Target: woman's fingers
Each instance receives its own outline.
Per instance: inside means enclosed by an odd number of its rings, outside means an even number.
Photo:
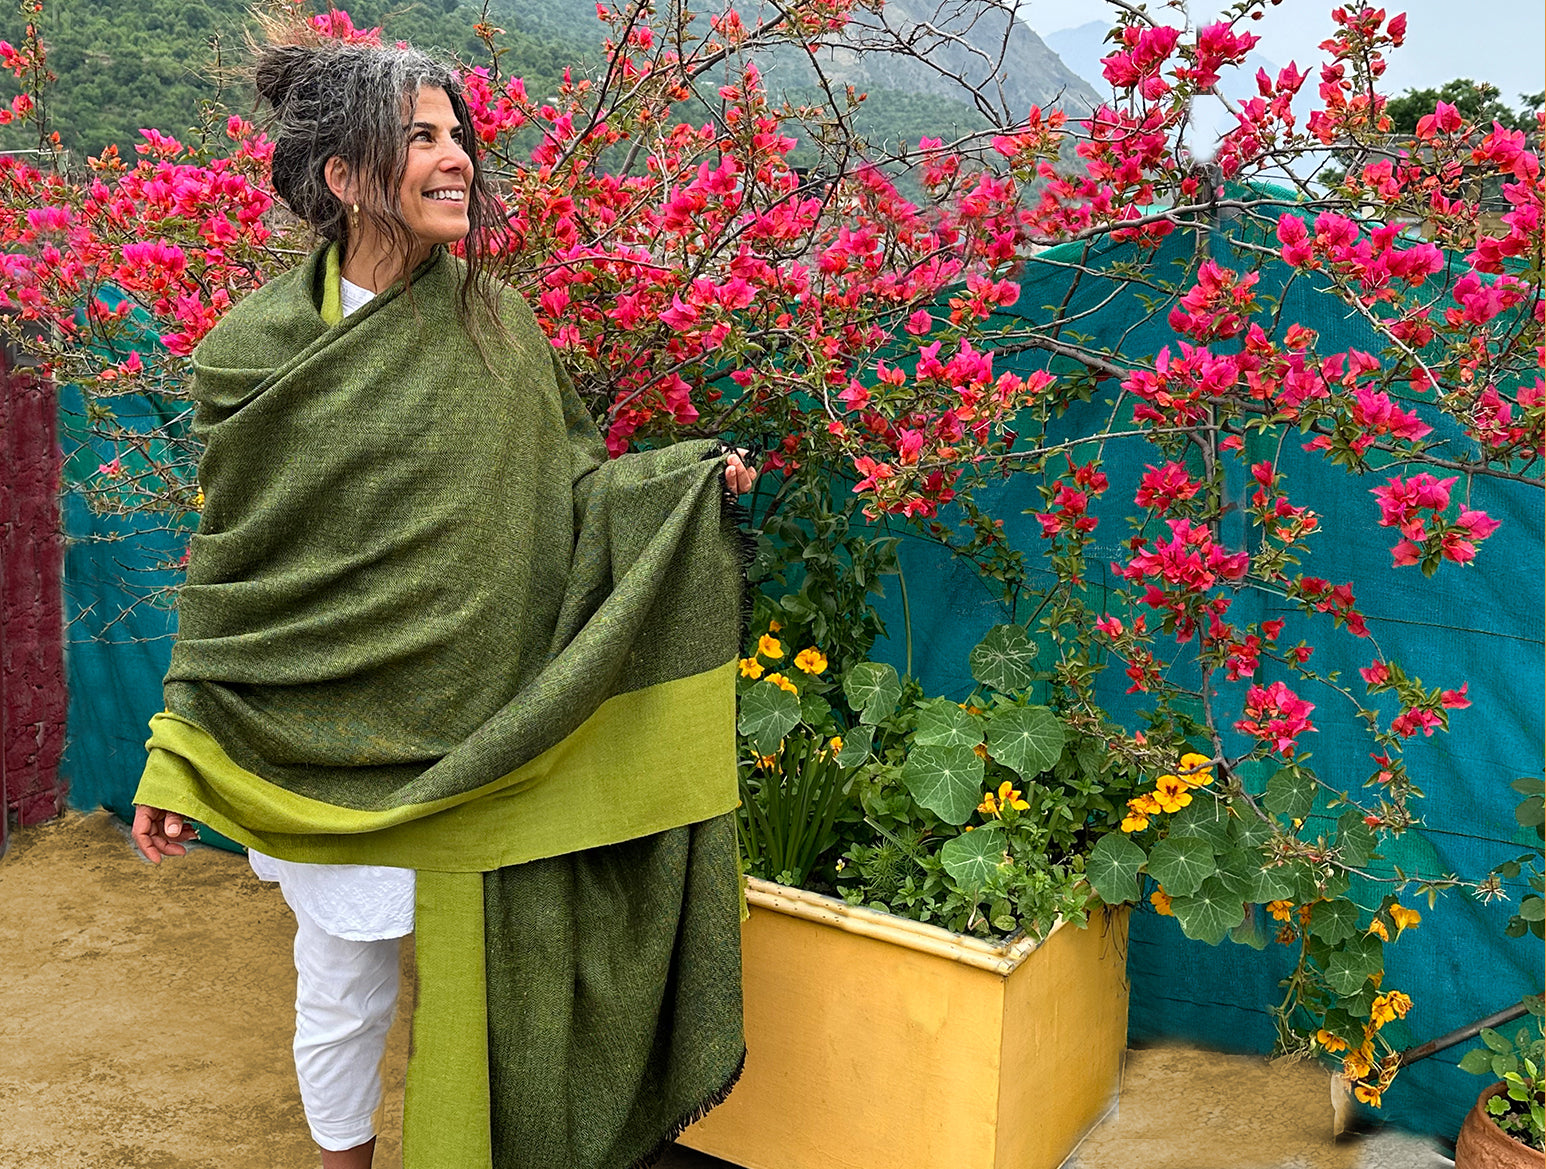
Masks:
[[[144,805],[137,805],[131,834],[136,844],[152,863],[159,864],[163,856],[184,856],[187,850],[182,842],[197,840],[197,829],[179,814]]]
[[[742,494],[751,490],[758,472],[746,465],[743,457],[746,453],[743,449],[729,454],[726,459],[726,483],[735,494]]]

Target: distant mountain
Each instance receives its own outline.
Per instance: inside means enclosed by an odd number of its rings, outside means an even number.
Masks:
[[[1097,102],[1096,92],[1029,27],[1015,18],[1007,7],[973,5],[953,0],[889,0],[878,14],[856,9],[839,46],[821,49],[817,62],[830,80],[870,91],[900,91],[966,105],[977,104],[973,91],[985,99],[999,121],[1023,120],[1031,106],[1066,108],[1071,114],[1083,114]],[[816,81],[810,62],[796,50],[776,53],[765,67],[770,85],[801,86]]]

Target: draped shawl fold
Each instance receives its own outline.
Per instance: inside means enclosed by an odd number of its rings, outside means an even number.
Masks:
[[[179,603],[179,630],[136,801],[177,811],[271,855],[291,860],[401,865],[419,870],[416,950],[420,980],[405,1118],[405,1169],[612,1169],[647,1163],[677,1131],[728,1092],[742,1064],[735,828],[734,683],[741,601],[739,538],[722,504],[723,465],[712,443],[690,443],[612,459],[525,304],[511,292],[501,303],[506,336],[488,336],[481,354],[456,316],[460,263],[440,250],[416,274],[333,326],[322,318],[326,250],[239,302],[193,355],[204,508]]]

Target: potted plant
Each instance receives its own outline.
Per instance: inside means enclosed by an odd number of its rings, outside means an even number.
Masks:
[[[1458,1064],[1463,1071],[1494,1076],[1498,1080],[1484,1091],[1463,1123],[1456,1145],[1456,1169],[1510,1169],[1541,1165],[1546,1144],[1546,1038],[1543,1028],[1543,999],[1539,994],[1524,999],[1532,1022],[1509,1037],[1493,1027],[1479,1030],[1483,1045],[1467,1053]],[[1517,878],[1527,872],[1530,892],[1525,894],[1504,931],[1511,937],[1546,935],[1546,900],[1543,896],[1542,848],[1495,867],[1493,878]],[[1542,786],[1538,780],[1519,778],[1511,786],[1524,797],[1516,808],[1516,819],[1546,841]]]
[[[1096,905],[1084,871],[1090,842],[1122,818],[1135,781],[1109,759],[1101,738],[1032,698],[1035,649],[1021,626],[997,626],[971,656],[977,687],[965,703],[929,696],[887,664],[859,660],[833,680],[826,652],[785,637],[785,626],[762,601],[756,639],[741,665],[743,831],[750,908],[743,939],[749,1057],[745,1076],[728,1102],[682,1135],[686,1145],[754,1167],[925,1166],[949,1163],[964,1169],[1058,1165],[1115,1095],[1126,1040],[1125,913]]]

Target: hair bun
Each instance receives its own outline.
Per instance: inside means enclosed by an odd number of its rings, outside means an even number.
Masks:
[[[267,45],[260,51],[253,74],[253,79],[258,95],[278,111],[294,90],[305,78],[319,53],[317,47],[292,44]]]

